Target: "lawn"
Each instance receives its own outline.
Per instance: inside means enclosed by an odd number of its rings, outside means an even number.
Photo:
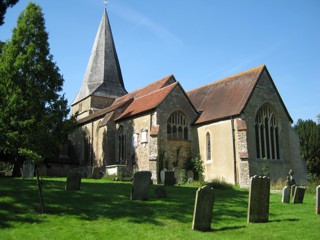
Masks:
[[[320,217],[315,214],[315,194],[306,194],[303,204],[281,204],[281,194],[271,194],[270,201],[270,214],[268,223],[248,224],[246,220],[247,216],[248,191],[236,188],[227,190],[215,190],[215,200],[213,212],[212,231],[208,232],[201,232],[191,230],[196,187],[192,186],[181,186],[165,187],[169,196],[165,199],[157,199],[154,192],[155,185],[151,187],[149,201],[129,201],[131,187],[130,183],[102,180],[82,179],[81,191],[64,191],[66,178],[46,178],[44,185],[44,192],[45,214],[41,215],[37,214],[38,198],[35,178],[29,181],[16,178],[0,178],[0,239],[106,239],[110,240],[115,239],[182,239],[186,240],[191,239],[277,239],[319,239]]]

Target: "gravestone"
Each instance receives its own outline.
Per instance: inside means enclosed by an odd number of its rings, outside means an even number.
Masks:
[[[319,215],[320,205],[320,184],[316,189],[316,214]]]
[[[269,212],[270,187],[270,180],[268,177],[264,176],[254,176],[250,178],[250,187],[249,194],[248,211],[247,222],[250,223],[268,222]]]
[[[81,180],[81,174],[78,172],[70,172],[67,177],[67,180],[65,188],[66,191],[73,190],[80,190]]]
[[[164,186],[159,186],[155,188],[155,193],[157,198],[167,198],[167,194],[166,190]]]
[[[165,181],[165,173],[167,170],[165,167],[162,171],[161,169],[160,176],[160,180],[163,185]]]
[[[133,181],[132,191],[131,196],[131,200],[146,200],[148,199],[149,189],[151,182],[151,172],[149,171],[139,171],[134,174]]]
[[[302,187],[295,187],[295,190],[293,198],[293,202],[294,204],[299,203],[303,203],[304,196],[305,192],[306,189]]]
[[[23,164],[22,173],[22,177],[23,179],[28,178],[32,178],[34,177],[34,173],[35,167],[33,163],[25,162]]]
[[[195,203],[194,210],[193,218],[192,227],[193,230],[206,231],[210,231],[211,229],[212,214],[213,210],[214,199],[214,195],[213,188],[210,188],[212,187],[206,185],[198,189],[196,193]]]
[[[174,172],[172,171],[166,171],[165,174],[164,185],[171,186],[173,186],[175,183]]]
[[[96,166],[94,166],[92,170],[92,178],[95,179],[100,179],[100,168]]]
[[[290,194],[291,188],[289,186],[285,186],[283,189],[282,194],[282,203],[290,203]]]

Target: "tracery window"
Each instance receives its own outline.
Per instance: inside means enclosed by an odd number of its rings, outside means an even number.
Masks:
[[[206,160],[208,161],[211,160],[211,139],[210,134],[211,133],[207,132],[206,137],[206,158],[207,156]]]
[[[259,110],[256,116],[255,123],[256,146],[257,158],[262,159],[280,159],[279,146],[279,126],[278,119],[274,111],[270,108],[268,104],[264,104]]]
[[[188,130],[187,121],[185,116],[181,111],[177,111],[173,113],[172,113],[169,118],[167,122],[167,139],[172,140],[188,140],[189,128]]]

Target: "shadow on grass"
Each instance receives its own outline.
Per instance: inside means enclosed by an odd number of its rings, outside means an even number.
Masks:
[[[43,190],[45,209],[45,213],[52,215],[59,215],[63,216],[68,215],[88,221],[93,221],[102,218],[114,220],[119,219],[123,219],[129,222],[140,224],[148,223],[159,226],[164,225],[164,220],[173,220],[183,223],[192,223],[193,212],[196,188],[190,187],[166,187],[168,198],[162,199],[157,199],[154,192],[155,186],[151,186],[149,197],[149,201],[133,201],[129,199],[131,191],[131,183],[111,182],[100,180],[83,180],[81,187],[81,191],[65,191],[65,180],[45,179]],[[38,198],[36,184],[36,180],[8,179],[0,179],[0,228],[6,228],[11,227],[13,222],[31,223],[44,221],[45,218],[39,218],[38,214],[35,215],[38,204]],[[246,218],[247,196],[247,191],[230,190],[216,190],[215,203],[213,215],[213,221],[219,221],[225,217],[232,218]],[[213,231],[224,231],[244,227],[242,226],[227,226],[222,228],[218,228]]]

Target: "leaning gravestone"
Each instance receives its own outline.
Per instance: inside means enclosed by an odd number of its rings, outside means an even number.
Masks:
[[[151,182],[151,172],[149,171],[139,171],[134,174],[133,181],[132,191],[131,196],[131,200],[147,200],[148,198],[149,189]]]
[[[320,205],[320,184],[316,189],[316,214],[319,215]]]
[[[203,186],[197,190],[196,194],[194,210],[193,218],[192,227],[193,230],[206,231],[210,231],[211,229],[212,214],[214,201],[214,194],[213,190],[214,189],[209,186]]]
[[[270,187],[270,180],[268,177],[264,176],[253,176],[250,180],[249,200],[248,205],[248,211],[247,222],[250,223],[268,222],[269,213],[269,209]]]
[[[295,187],[295,190],[293,198],[293,202],[294,204],[299,203],[303,203],[304,196],[305,192],[306,189],[301,187]]]
[[[23,164],[22,173],[22,177],[23,179],[28,178],[32,178],[34,177],[34,173],[35,167],[33,163],[28,162],[24,162]]]
[[[73,190],[80,190],[81,180],[81,174],[78,172],[70,172],[67,177],[67,180],[65,188],[66,191]]]
[[[164,185],[170,186],[173,186],[175,183],[174,171],[167,171],[165,172]]]
[[[282,194],[282,203],[290,203],[290,192],[291,188],[289,186],[285,186],[283,189]]]

